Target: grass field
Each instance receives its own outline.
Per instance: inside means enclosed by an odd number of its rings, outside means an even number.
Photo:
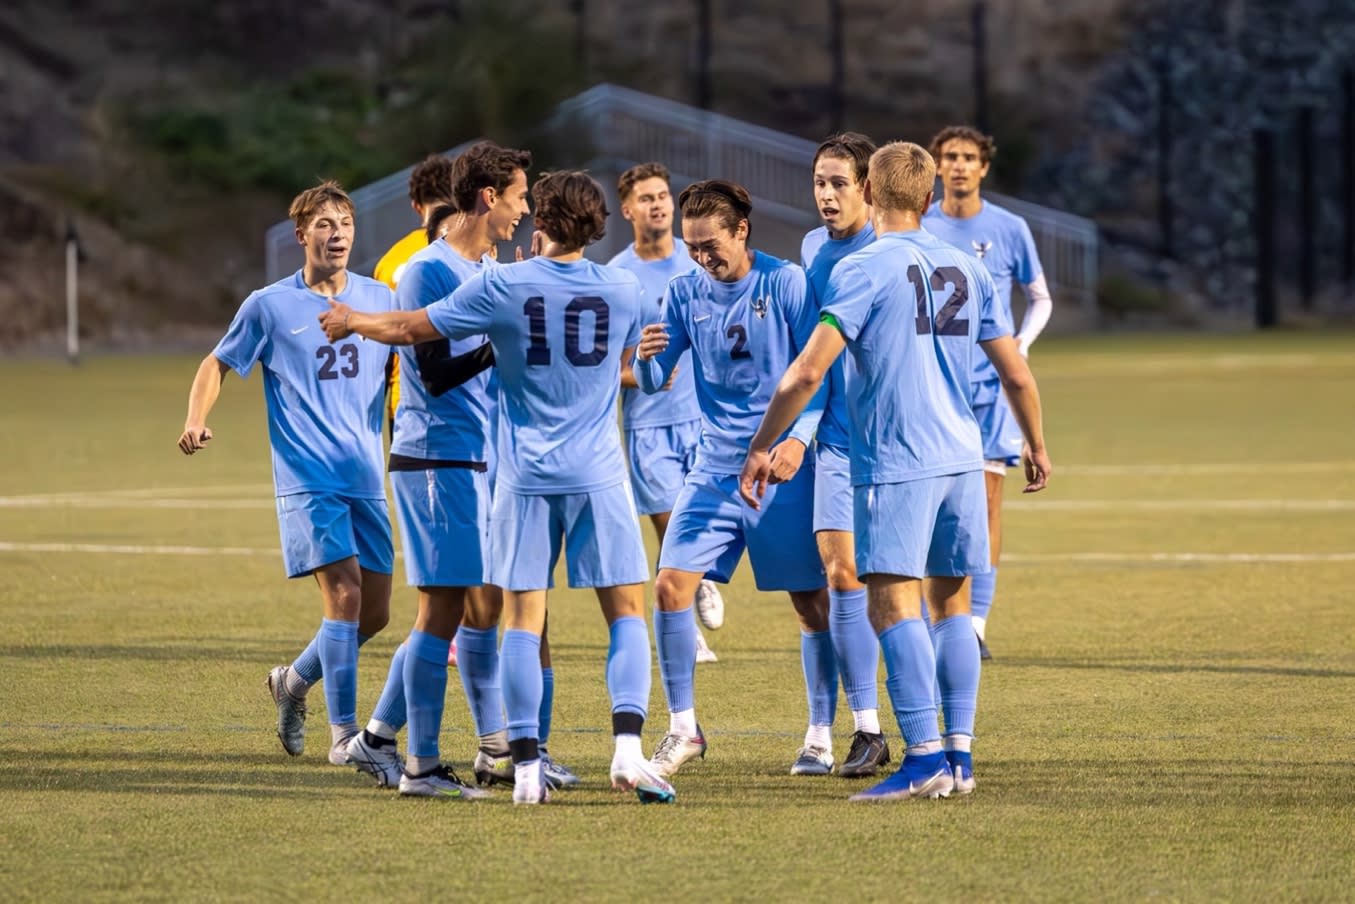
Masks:
[[[476,805],[404,800],[326,762],[322,694],[305,757],[285,757],[273,734],[274,711],[262,684],[269,666],[290,660],[315,629],[320,610],[314,585],[281,577],[259,382],[230,379],[215,414],[213,446],[190,461],[174,448],[196,359],[105,357],[72,368],[53,360],[0,361],[0,675],[5,701],[0,738],[0,879],[10,900],[257,899],[647,900],[964,900],[1350,900],[1355,872],[1355,335],[1049,339],[1035,349],[1056,473],[1049,491],[1035,498],[1008,492],[1006,557],[989,634],[996,660],[984,670],[975,758],[979,789],[970,798],[868,806],[845,802],[865,781],[789,777],[805,714],[796,629],[785,598],[757,595],[745,568],[727,591],[727,627],[709,636],[722,661],[698,667],[698,704],[711,754],[676,777],[677,805],[649,808],[605,789],[610,746],[602,670],[607,635],[589,594],[561,591],[551,605],[558,691],[552,752],[583,775],[585,784],[546,807],[515,810],[505,793]],[[359,717],[370,713],[392,651],[413,618],[413,591],[399,586],[391,628],[363,649]],[[453,678],[442,749],[464,771],[473,750],[468,715]],[[667,723],[656,672],[647,746]],[[852,726],[843,704],[836,735],[842,755]],[[881,711],[897,752],[897,726]]]

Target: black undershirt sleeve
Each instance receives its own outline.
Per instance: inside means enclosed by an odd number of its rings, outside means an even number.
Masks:
[[[494,357],[491,344],[487,341],[475,349],[460,355],[451,355],[450,343],[446,338],[435,341],[416,344],[414,348],[420,379],[429,393],[436,397],[468,381],[493,365]]]

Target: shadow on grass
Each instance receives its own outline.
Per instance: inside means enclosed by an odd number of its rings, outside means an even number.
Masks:
[[[161,795],[186,794],[254,798],[317,798],[366,791],[394,796],[392,792],[376,788],[370,780],[356,772],[307,761],[291,767],[272,761],[271,766],[258,765],[261,758],[245,757],[243,766],[194,765],[192,758],[179,754],[177,767],[170,762],[171,755],[148,754],[144,757],[130,753],[112,762],[133,762],[142,759],[154,765],[147,768],[101,765],[104,755],[93,753],[65,763],[57,757],[17,769],[0,771],[0,790],[7,792],[156,794]]]
[[[67,659],[119,661],[189,662],[202,661],[214,662],[231,661],[273,665],[293,661],[310,640],[299,636],[295,644],[288,646],[273,644],[264,646],[222,638],[206,643],[198,639],[171,639],[159,643],[119,644],[76,644],[12,645],[0,646],[0,659],[54,660]],[[384,658],[377,652],[377,659]]]
[[[1230,665],[1194,662],[1162,663],[1092,661],[1057,658],[1003,657],[999,661],[995,658],[993,665],[985,665],[985,669],[1024,668],[1040,668],[1164,674],[1202,673],[1209,674],[1248,674],[1308,678],[1321,678],[1344,679],[1355,678],[1355,671],[1287,666]]]

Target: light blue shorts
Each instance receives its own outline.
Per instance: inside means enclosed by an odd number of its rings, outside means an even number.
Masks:
[[[975,575],[990,571],[986,495],[983,471],[977,470],[958,474],[891,484],[865,485],[855,487],[856,563],[858,575],[887,574],[914,578]]]
[[[813,531],[837,531],[850,532],[854,531],[853,506],[854,493],[851,481],[848,453],[845,448],[815,443],[814,505]]]
[[[702,422],[698,419],[672,425],[657,427],[642,427],[626,431],[625,436],[632,484],[639,514],[646,515],[671,512],[687,475],[693,467]]]
[[[999,380],[972,384],[973,410],[980,428],[985,461],[1004,462],[1008,468],[1019,465],[1023,438]]]
[[[660,567],[705,574],[708,579],[728,583],[746,546],[758,590],[807,591],[827,586],[813,531],[813,496],[814,468],[808,459],[789,483],[769,486],[761,511],[752,510],[738,494],[738,476],[691,472],[677,499],[660,554]]]
[[[488,542],[490,496],[487,474],[469,468],[443,467],[390,473],[397,519],[401,535],[408,585],[423,587],[478,587],[483,583],[484,555]]]
[[[393,546],[389,517],[384,499],[355,498],[324,493],[298,493],[276,498],[283,559],[288,577],[307,576],[320,567],[354,556],[358,557],[360,568],[389,575],[393,568]]]
[[[650,573],[629,482],[623,482],[594,492],[543,496],[521,495],[499,486],[495,494],[490,521],[490,563],[487,581],[512,592],[553,588],[553,572],[563,544],[566,553],[568,582],[571,587],[607,587],[648,582]]]

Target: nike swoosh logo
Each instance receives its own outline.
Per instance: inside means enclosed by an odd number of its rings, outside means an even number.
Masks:
[[[696,317],[693,320],[694,323],[700,323],[704,321],[709,320],[711,316],[710,314],[700,316]]]
[[[308,326],[303,326],[298,328],[290,330],[291,334],[296,335],[304,331],[310,327]]]

